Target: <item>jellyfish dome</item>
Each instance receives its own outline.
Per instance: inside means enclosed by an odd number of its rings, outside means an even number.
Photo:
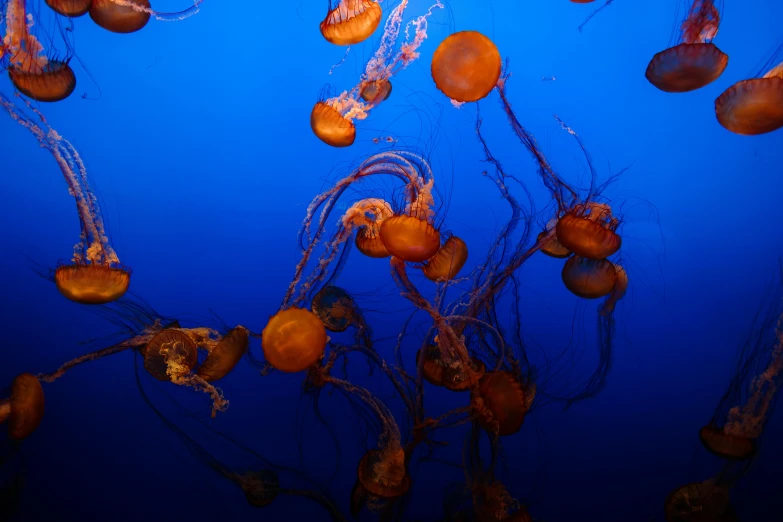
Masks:
[[[77,264],[59,266],[55,272],[55,283],[62,295],[71,300],[83,304],[104,304],[114,301],[126,293],[130,283],[130,270],[123,268],[119,268],[98,264]]]
[[[751,438],[728,434],[722,429],[712,426],[706,426],[701,429],[699,434],[700,440],[707,450],[719,457],[729,460],[736,460],[740,461],[750,459],[755,455],[757,446],[755,440]]]
[[[527,396],[526,390],[512,373],[507,371],[486,372],[479,382],[478,393],[474,394],[473,402],[479,422],[484,428],[501,436],[512,435],[520,430],[532,398]]]
[[[720,95],[715,101],[715,108],[716,116],[720,124],[729,131],[742,135],[758,135],[774,131],[783,127],[783,62],[761,78],[754,78],[737,82]]]
[[[47,5],[58,14],[69,17],[79,17],[85,15],[90,9],[93,0],[45,0]]]
[[[39,425],[44,415],[44,393],[40,381],[33,375],[26,372],[17,376],[12,383],[11,396],[9,400],[0,401],[0,423],[7,420],[10,439],[22,440],[35,431]]]
[[[179,375],[186,373],[196,366],[198,359],[198,354],[196,346],[192,339],[181,330],[173,328],[161,330],[147,345],[144,355],[144,367],[155,378],[162,381],[168,381],[172,380],[172,374]]]
[[[572,252],[563,246],[557,239],[556,233],[544,241],[547,234],[547,231],[542,231],[537,237],[537,242],[539,243],[543,241],[540,248],[541,252],[550,257],[562,259],[569,258],[572,254]]]
[[[151,5],[149,0],[92,0],[89,12],[91,19],[99,26],[109,31],[117,33],[133,33],[145,27],[151,16]]]
[[[280,311],[271,318],[262,332],[262,348],[267,362],[276,369],[290,373],[302,371],[316,363],[323,355],[327,341],[326,329],[318,316],[307,310],[300,308],[292,307]]]
[[[408,262],[421,262],[426,261],[435,255],[440,247],[440,232],[430,223],[424,219],[408,215],[398,215],[384,220],[380,228],[380,236],[386,249],[394,256]]]
[[[339,0],[339,4],[334,9],[330,9],[326,17],[320,24],[320,32],[326,40],[336,45],[351,45],[359,43],[370,37],[378,27],[382,16],[382,10],[379,4],[373,0]]]
[[[561,276],[566,288],[579,297],[586,299],[596,299],[607,295],[613,291],[618,281],[618,272],[614,264],[605,259],[599,260],[590,259],[579,256],[572,256],[564,265]]]
[[[366,453],[361,460],[358,466],[357,473],[359,481],[364,488],[370,493],[381,498],[396,498],[406,493],[410,487],[411,483],[410,477],[407,473],[405,465],[405,457],[402,448],[390,448],[386,450],[373,450]]]
[[[436,254],[430,258],[422,269],[425,276],[432,281],[451,280],[457,275],[467,261],[468,251],[466,243],[461,239],[455,236],[450,236]]]
[[[738,519],[730,503],[728,488],[716,485],[712,479],[701,483],[691,483],[676,489],[670,493],[665,502],[665,514],[667,522],[737,522]]]
[[[230,373],[242,357],[247,351],[249,343],[249,331],[244,326],[237,326],[226,333],[220,341],[210,352],[206,360],[200,366],[197,374],[208,382],[212,382],[221,379]]]
[[[356,136],[356,128],[352,121],[346,118],[336,109],[330,105],[324,102],[317,102],[311,112],[310,122],[313,133],[326,144],[336,147],[346,147],[353,144]]]
[[[591,259],[603,259],[617,252],[621,246],[621,238],[615,231],[619,222],[611,216],[610,206],[596,203],[579,204],[559,219],[556,228],[557,239],[562,246],[579,256]]]
[[[356,320],[357,310],[356,304],[351,295],[341,288],[331,285],[327,285],[318,292],[314,297],[312,303],[312,310],[314,314],[318,316],[328,330],[336,332],[341,332],[346,330]]]
[[[431,74],[437,88],[451,99],[460,102],[470,102],[477,101],[487,96],[497,83],[500,77],[502,62],[498,49],[490,39],[477,31],[463,31],[452,34],[442,41],[433,55],[431,67]]]

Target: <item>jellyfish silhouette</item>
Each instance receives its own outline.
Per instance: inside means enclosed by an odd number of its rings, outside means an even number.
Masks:
[[[20,440],[26,438],[37,429],[44,416],[44,393],[40,382],[35,376],[28,373],[22,373],[13,380],[10,399],[0,400],[0,423],[8,421],[8,432],[11,439]]]
[[[726,68],[728,61],[728,56],[712,43],[718,32],[721,17],[720,13],[722,5],[721,0],[693,0],[687,15],[678,32],[678,43],[654,55],[648,65],[645,75],[649,82],[662,91],[674,93],[688,92],[704,87],[718,78]]]

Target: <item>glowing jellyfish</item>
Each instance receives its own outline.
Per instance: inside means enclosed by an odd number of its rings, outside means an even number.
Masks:
[[[177,370],[190,371],[196,366],[198,358],[197,349],[191,338],[179,329],[165,329],[156,335],[147,345],[144,356],[144,367],[155,378],[162,381],[172,381],[172,374],[171,365],[175,363]]]
[[[471,402],[479,423],[490,432],[502,436],[514,434],[520,430],[525,417],[533,402],[535,395],[535,386],[523,387],[515,375],[507,371],[498,371],[496,372],[487,372],[480,380],[478,390],[473,396]]]
[[[692,91],[705,86],[717,79],[727,66],[728,57],[710,41],[717,35],[720,21],[720,13],[713,0],[694,0],[689,12],[680,29],[679,44],[657,53],[649,63],[645,75],[652,84],[663,91],[676,93]]]
[[[573,255],[565,264],[561,275],[566,288],[579,297],[587,299],[599,298],[609,294],[616,286],[618,278],[618,273],[614,264],[606,259],[596,260]]]
[[[0,422],[8,421],[9,438],[16,440],[24,439],[36,430],[44,415],[44,392],[38,379],[30,374],[24,373],[17,376],[13,381],[10,398],[0,402]]]
[[[400,447],[392,447],[386,450],[373,450],[366,453],[360,461],[357,470],[358,479],[362,486],[371,494],[381,498],[396,498],[407,492],[411,484],[411,480],[406,470],[404,450]]]
[[[85,15],[90,9],[93,0],[46,0],[46,3],[52,10],[61,15],[71,17],[79,17]]]
[[[325,19],[320,24],[320,32],[326,40],[336,45],[352,45],[363,41],[370,37],[379,25],[382,14],[382,10],[378,2],[374,0],[340,0],[337,6],[332,9],[330,0],[330,7]]]
[[[149,0],[93,0],[89,12],[91,19],[99,26],[109,31],[117,33],[131,33],[139,30],[146,26],[151,16],[151,5]]]
[[[121,266],[117,255],[109,243],[97,199],[90,187],[85,166],[77,150],[65,139],[49,126],[42,114],[25,101],[26,107],[36,115],[38,122],[0,94],[0,103],[12,119],[30,131],[44,148],[52,154],[65,178],[70,194],[74,197],[81,226],[80,240],[75,246],[71,264],[59,266],[55,273],[55,282],[62,295],[73,301],[84,304],[106,304],[119,298],[128,290],[131,273],[129,269]]]
[[[290,373],[303,371],[320,360],[323,355],[327,341],[326,331],[324,325],[316,315],[306,309],[296,308],[288,308],[280,311],[271,318],[262,332],[262,346],[265,357],[269,364],[281,371]]]
[[[444,243],[436,253],[426,263],[422,268],[424,275],[432,281],[452,280],[457,275],[464,265],[468,257],[468,251],[466,243],[461,239],[456,236],[451,236]]]
[[[392,217],[394,213],[390,205],[381,199],[368,198],[354,204],[345,215],[354,226],[360,227],[355,238],[355,245],[362,254],[372,258],[386,258],[392,255],[386,248],[380,236],[380,226],[384,220]]]
[[[408,262],[422,262],[428,260],[438,252],[440,245],[440,232],[426,219],[422,219],[416,216],[406,215],[398,215],[384,221],[380,229],[380,237],[387,250],[394,256]]]
[[[730,503],[728,487],[717,484],[714,478],[700,483],[691,483],[676,489],[670,493],[665,502],[665,515],[668,522],[737,522],[737,517]]]
[[[209,354],[204,363],[200,365],[197,374],[208,382],[212,382],[221,379],[231,372],[242,357],[247,351],[249,343],[249,331],[244,326],[237,326],[227,332],[217,344],[209,350]]]
[[[577,205],[558,220],[556,230],[557,241],[564,247],[577,255],[591,259],[603,259],[617,252],[621,245],[621,238],[615,231],[620,222],[612,216],[611,209],[608,205],[591,202]]]
[[[431,66],[431,74],[437,88],[455,102],[470,102],[477,101],[487,96],[497,83],[501,72],[502,61],[498,49],[490,39],[477,31],[463,31],[452,34],[442,41],[434,53]]]
[[[722,93],[715,101],[716,116],[720,124],[731,132],[742,135],[756,135],[771,132],[783,127],[783,61],[760,77],[739,81]]]
[[[417,50],[427,37],[427,20],[434,8],[443,8],[439,0],[424,14],[409,22],[405,29],[406,41],[400,45],[399,51],[395,52],[404,12],[408,4],[408,0],[402,0],[400,4],[392,10],[384,25],[384,31],[379,47],[367,64],[358,84],[349,91],[343,91],[339,96],[318,101],[311,112],[310,121],[312,132],[325,143],[337,147],[349,146],[354,143],[356,130],[353,120],[366,118],[370,110],[386,99],[391,91],[390,78],[420,56]],[[409,27],[414,27],[414,36],[408,41]]]
[[[8,57],[8,74],[15,87],[23,94],[37,101],[48,102],[60,101],[66,98],[74,91],[76,84],[75,74],[66,61],[51,60],[46,57],[41,43],[31,32],[34,23],[30,15],[29,23],[24,0],[9,0],[5,11],[6,31],[2,47]]]
[[[416,363],[421,364],[423,377],[433,385],[443,387],[452,391],[467,391],[485,374],[485,365],[481,360],[475,357],[471,357],[467,366],[458,358],[447,358],[436,345],[430,345],[424,351],[424,361],[420,363],[421,351],[417,352]]]

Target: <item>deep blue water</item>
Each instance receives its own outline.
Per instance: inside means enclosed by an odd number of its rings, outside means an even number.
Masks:
[[[622,256],[631,284],[617,311],[613,366],[603,392],[564,411],[557,402],[530,413],[520,433],[504,439],[504,483],[538,521],[663,521],[663,500],[673,488],[715,475],[722,463],[703,449],[697,435],[722,396],[757,309],[772,291],[782,254],[783,130],[753,137],[733,135],[715,122],[713,99],[734,82],[752,75],[780,42],[783,4],[769,0],[727,1],[716,43],[731,59],[720,79],[698,91],[678,95],[659,92],[643,76],[649,57],[668,46],[677,2],[616,0],[578,32],[577,27],[597,6],[565,1],[452,1],[432,16],[419,59],[393,78],[393,95],[357,125],[357,143],[341,150],[326,146],[311,134],[308,114],[327,82],[336,93],[354,86],[381,35],[345,51],[326,42],[317,31],[327,2],[268,3],[206,0],[197,15],[175,24],[154,21],[134,35],[111,34],[84,17],[74,21],[76,92],[64,102],[37,105],[52,126],[80,151],[102,204],[113,245],[123,263],[133,269],[131,290],[161,313],[192,325],[215,325],[211,310],[230,326],[242,324],[258,334],[278,308],[301,254],[296,237],[309,201],[370,155],[388,148],[426,150],[443,200],[441,227],[463,238],[471,250],[465,273],[482,263],[509,210],[484,172],[491,169],[477,140],[475,103],[456,110],[432,83],[429,65],[435,46],[453,31],[471,29],[488,35],[511,64],[507,91],[517,115],[561,174],[576,185],[588,183],[587,164],[573,138],[552,118],[555,114],[576,131],[588,150],[601,179],[629,167],[604,195],[624,218]],[[296,496],[282,496],[264,509],[249,507],[240,489],[193,455],[149,408],[137,387],[133,353],[126,352],[79,367],[46,388],[46,417],[0,469],[4,480],[23,472],[25,482],[13,520],[281,520],[328,520],[325,510]],[[5,388],[19,372],[47,372],[100,344],[81,344],[116,332],[118,328],[60,294],[33,270],[35,262],[51,268],[68,259],[79,232],[73,201],[50,154],[25,130],[0,114],[3,162],[0,178],[0,329],[3,333],[0,385]],[[321,396],[321,413],[342,447],[340,455],[302,388],[302,373],[261,375],[245,360],[219,384],[231,406],[210,421],[205,395],[157,382],[139,368],[143,389],[164,414],[224,462],[241,469],[253,466],[245,453],[204,427],[199,419],[277,463],[301,469],[327,487],[346,516],[357,461],[375,442],[340,392]],[[537,254],[519,272],[524,337],[540,353],[573,352],[573,365],[555,377],[562,385],[590,373],[596,362],[595,302],[579,300],[562,287],[559,262]],[[364,259],[354,251],[339,280],[366,313],[381,355],[388,358],[412,306],[400,296],[385,261]],[[783,418],[773,410],[752,466],[731,491],[741,521],[782,521]],[[494,92],[479,103],[487,142],[508,173],[526,181],[540,212],[550,201],[528,153],[515,138]],[[412,468],[413,486],[403,520],[442,520],[444,489],[465,479],[460,468],[422,460]],[[358,357],[349,364],[349,379],[370,389],[399,415],[402,407],[387,382]],[[443,459],[458,464],[469,424],[438,434]],[[427,387],[433,416],[464,404],[465,397]],[[410,366],[428,326],[420,314],[402,349]],[[169,11],[187,7],[188,0],[154,0],[154,8]],[[499,320],[510,325],[512,298],[498,302]],[[425,12],[430,2],[410,0],[406,20]],[[431,297],[435,286],[416,274],[413,280]],[[14,87],[2,74],[0,92],[11,97]],[[375,183],[364,194],[387,190],[392,184]],[[261,359],[260,340],[252,339],[251,351]]]

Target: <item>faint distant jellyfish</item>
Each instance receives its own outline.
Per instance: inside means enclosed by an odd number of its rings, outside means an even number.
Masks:
[[[370,494],[386,499],[399,497],[407,492],[411,484],[411,480],[406,470],[404,450],[399,445],[393,444],[383,450],[372,450],[366,453],[360,461],[357,471],[359,482]]]
[[[476,357],[471,357],[467,369],[458,358],[447,359],[436,344],[427,346],[423,351],[425,359],[422,363],[422,372],[424,379],[436,386],[443,387],[451,391],[468,391],[474,383],[485,374],[485,364]],[[416,360],[418,365],[422,350],[417,353]]]
[[[477,31],[463,31],[452,34],[442,41],[433,55],[431,67],[431,74],[437,88],[455,102],[470,102],[477,101],[487,96],[497,83],[501,72],[502,61],[498,49],[490,39]]]
[[[486,372],[479,382],[478,390],[472,394],[471,402],[479,423],[487,430],[501,436],[511,435],[519,431],[535,396],[535,386],[523,387],[514,374],[508,371]]]
[[[82,16],[89,11],[93,0],[45,0],[47,5],[54,11],[59,14],[64,16],[73,17],[73,18]]]
[[[468,257],[468,251],[467,246],[464,241],[456,236],[450,236],[435,254],[425,264],[422,268],[424,275],[432,281],[440,281],[451,280],[457,275],[464,265]]]
[[[737,517],[730,503],[728,487],[716,484],[714,478],[700,483],[691,483],[676,489],[669,494],[665,502],[665,515],[668,522],[738,522]]]
[[[759,78],[753,78],[737,82],[721,94],[715,101],[716,116],[720,124],[730,131],[742,135],[756,135],[771,132],[783,127],[783,61]]]
[[[336,45],[351,45],[359,43],[370,37],[379,25],[383,13],[379,3],[373,0],[340,0],[337,6],[332,9],[332,1],[330,0],[329,10],[325,18],[320,24],[320,32],[326,40]]]
[[[228,375],[247,351],[249,343],[249,331],[244,326],[237,326],[226,333],[213,349],[211,349],[207,358],[200,366],[196,374],[208,382],[216,381]]]
[[[332,285],[328,285],[321,289],[314,297],[312,303],[312,311],[323,323],[328,330],[335,332],[341,332],[346,330],[350,326],[355,323],[358,313],[356,304],[352,297],[343,289]]]
[[[133,33],[145,27],[151,16],[151,5],[149,0],[92,0],[92,4],[89,10],[91,19],[99,26],[109,31],[117,33]]]
[[[564,247],[577,255],[591,259],[603,259],[617,252],[621,245],[621,238],[615,231],[620,222],[613,217],[609,205],[591,202],[583,204],[578,204],[564,215],[558,219],[556,230],[556,236],[559,243]]]
[[[171,362],[177,361],[184,373],[195,367],[198,360],[198,355],[196,347],[191,338],[180,330],[171,328],[162,330],[147,344],[144,355],[144,367],[155,378],[162,381],[170,381],[172,378],[170,370]]]
[[[728,57],[710,41],[717,35],[720,22],[720,13],[713,0],[694,0],[687,16],[681,26],[679,44],[657,53],[649,63],[645,75],[650,82],[662,91],[676,93],[692,91],[705,86],[717,79],[727,66]]]
[[[280,490],[280,484],[278,474],[271,470],[262,470],[260,471],[250,472],[237,476],[237,480],[242,488],[249,503],[255,507],[265,507],[272,503],[277,497]]]
[[[48,102],[60,101],[66,98],[74,91],[76,84],[75,74],[66,61],[49,60],[44,53],[42,44],[30,31],[33,25],[32,17],[29,18],[29,26],[24,0],[9,0],[5,14],[6,22],[6,32],[2,47],[8,56],[8,74],[14,86],[21,93],[37,101]]]
[[[292,307],[280,311],[271,318],[262,332],[262,348],[267,362],[276,369],[285,372],[291,373],[305,370],[322,358],[327,341],[326,329],[320,319],[315,314],[305,309]]]
[[[18,440],[24,439],[36,430],[44,416],[44,393],[40,381],[33,375],[26,372],[17,376],[13,381],[10,398],[0,402],[0,422],[8,422],[9,435],[11,439]]]

